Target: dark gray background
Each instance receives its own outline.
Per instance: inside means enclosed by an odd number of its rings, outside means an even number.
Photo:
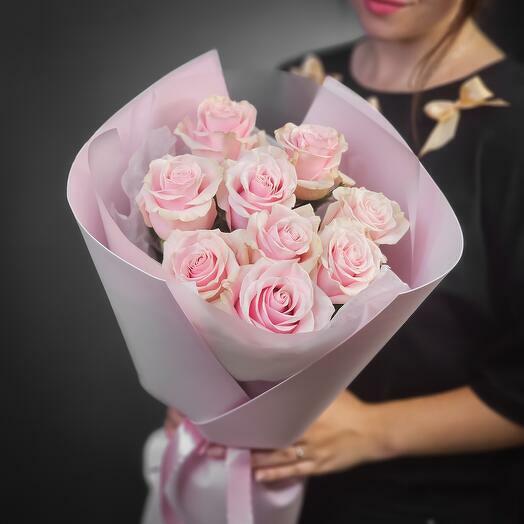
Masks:
[[[353,39],[360,33],[350,9],[344,0],[172,1],[45,1],[2,5],[2,147],[7,163],[3,165],[4,260],[4,301],[2,371],[3,401],[2,434],[5,438],[2,474],[8,483],[2,497],[3,522],[106,523],[137,523],[146,491],[141,476],[141,452],[146,436],[162,422],[163,408],[140,388],[110,307],[65,200],[65,186],[68,169],[78,149],[108,116],[166,72],[204,51],[217,46],[226,67],[248,69],[271,68],[283,60],[307,50]],[[519,2],[499,1],[499,8],[485,18],[489,31],[507,48],[522,57],[521,18],[511,7]]]

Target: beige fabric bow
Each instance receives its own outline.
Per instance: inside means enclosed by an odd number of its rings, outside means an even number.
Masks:
[[[371,95],[373,96],[370,96],[366,99],[367,101],[376,111],[381,112],[381,108],[379,99],[377,96]]]
[[[291,72],[300,76],[312,79],[318,84],[321,85],[326,77],[327,76],[331,76],[337,80],[341,81],[342,77],[341,73],[333,73],[327,74],[323,64],[319,57],[311,53],[310,55],[306,56],[302,63],[299,67],[295,67],[291,68]]]
[[[326,76],[330,76],[341,82],[343,76],[339,73],[334,73],[326,74],[326,72],[323,64],[319,57],[311,53],[310,55],[306,56],[302,63],[299,67],[294,67],[290,69],[291,72],[300,76],[312,79],[318,84],[322,85]],[[375,96],[371,96],[367,98],[367,100],[373,108],[380,112],[380,104],[379,99]]]
[[[455,101],[445,100],[437,100],[429,102],[424,106],[425,113],[431,118],[437,121],[437,123],[427,139],[419,154],[419,158],[431,151],[438,149],[450,142],[454,137],[459,123],[461,110],[470,109],[485,106],[493,106],[502,107],[509,106],[509,103],[502,99],[494,98],[494,94],[488,89],[479,76],[475,76],[462,84],[459,93],[459,99]]]

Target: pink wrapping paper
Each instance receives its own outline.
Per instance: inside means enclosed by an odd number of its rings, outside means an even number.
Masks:
[[[119,183],[130,159],[152,130],[165,126],[172,128],[205,97],[212,94],[228,94],[216,51],[210,51],[161,79],[108,120],[84,146],[73,163],[68,182],[68,199],[112,305],[143,387],[161,402],[175,407],[193,421],[191,426],[203,441],[219,442],[231,448],[230,461],[236,449],[285,447],[293,443],[327,406],[354,379],[458,261],[462,251],[462,236],[458,222],[448,202],[415,156],[391,125],[361,98],[331,78],[318,91],[303,121],[333,126],[347,136],[351,150],[343,158],[342,170],[367,188],[381,191],[401,204],[412,226],[400,243],[385,250],[391,266],[357,301],[345,305],[328,328],[315,334],[273,336],[214,309],[182,285],[164,282],[159,264],[130,242],[112,216],[111,209],[129,213],[129,202]],[[214,524],[250,522],[235,513],[247,499],[230,493],[236,479],[242,478],[246,467],[231,468],[228,491],[225,480],[228,463],[211,465],[193,453],[176,485],[161,484],[174,498],[173,506],[180,524],[208,523],[206,515],[215,514]],[[254,523],[290,524],[297,520],[303,491],[299,483],[291,483],[269,497],[258,486],[253,491]],[[286,74],[281,72],[283,89],[268,93],[263,108],[274,98],[277,106],[301,83],[286,81]],[[251,399],[238,381],[269,380],[273,386]],[[204,478],[208,489],[223,496],[204,498],[198,494]],[[173,456],[182,456],[184,447],[172,448]],[[151,484],[158,491],[161,481]],[[250,99],[250,93],[242,93],[242,98]],[[312,87],[304,81],[305,92]]]

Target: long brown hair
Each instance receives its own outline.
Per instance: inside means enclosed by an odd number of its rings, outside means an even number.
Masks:
[[[414,143],[418,149],[419,144],[419,140],[417,128],[417,114],[420,103],[421,93],[429,79],[433,69],[438,66],[444,58],[456,39],[465,22],[471,17],[477,15],[485,3],[485,0],[463,0],[458,13],[449,26],[446,32],[420,61],[414,71],[413,80],[415,94],[412,99],[411,116],[411,126]]]

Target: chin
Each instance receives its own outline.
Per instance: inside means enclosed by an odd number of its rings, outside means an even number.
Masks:
[[[419,2],[412,0],[350,0],[364,30],[369,36],[383,40],[407,40],[418,37],[431,29],[458,0],[451,0],[426,1]]]
[[[363,29],[368,36],[381,40],[388,40],[395,41],[408,39],[414,36],[398,27],[398,25],[390,22],[391,21],[374,20],[369,17],[360,17],[360,21]]]

